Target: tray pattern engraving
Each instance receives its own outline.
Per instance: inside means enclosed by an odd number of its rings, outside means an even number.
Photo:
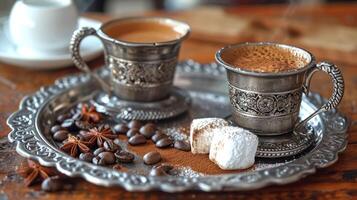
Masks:
[[[229,93],[234,97],[232,100],[233,107],[241,112],[251,115],[258,116],[281,116],[297,112],[299,111],[302,93],[302,88],[293,91],[281,93],[269,94],[264,94],[245,91],[235,87],[230,84],[229,87]]]
[[[113,73],[114,81],[123,84],[140,86],[147,87],[152,87],[164,83],[170,84],[174,74],[177,62],[177,59],[169,59],[169,60],[153,62],[154,61],[146,62],[140,62],[128,61],[113,57],[114,56],[108,56],[108,62],[109,67],[113,69]]]

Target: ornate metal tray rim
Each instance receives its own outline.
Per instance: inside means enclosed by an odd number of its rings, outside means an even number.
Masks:
[[[343,115],[335,110],[322,114],[324,119],[332,122],[327,127],[321,142],[310,152],[303,156],[290,162],[271,168],[237,174],[213,175],[192,178],[171,176],[165,177],[157,177],[145,176],[116,171],[77,160],[51,147],[42,137],[36,124],[39,114],[44,106],[52,97],[80,84],[84,84],[89,81],[89,76],[82,74],[65,77],[57,80],[54,85],[43,87],[38,91],[32,95],[24,97],[21,102],[18,111],[14,113],[8,118],[7,123],[12,129],[8,136],[11,142],[16,142],[16,151],[22,156],[33,159],[46,166],[56,167],[61,172],[72,177],[81,177],[90,182],[98,185],[107,186],[121,186],[129,191],[137,191],[160,190],[167,192],[179,192],[189,190],[200,190],[208,192],[213,191],[234,191],[251,190],[274,184],[285,184],[293,182],[315,172],[317,168],[323,168],[331,165],[338,160],[338,154],[346,149],[347,141],[347,130],[349,122]],[[225,70],[213,63],[202,66],[198,63],[191,61],[186,61],[178,65],[178,71],[185,72],[199,73],[203,75],[216,76],[222,76]],[[312,94],[312,99],[314,105],[318,104],[318,101],[325,101],[319,94]],[[104,67],[96,71],[100,76],[105,76],[107,72]],[[331,117],[336,118],[333,121]]]

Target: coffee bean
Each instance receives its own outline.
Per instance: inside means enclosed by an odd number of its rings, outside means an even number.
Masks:
[[[184,141],[175,141],[174,146],[174,148],[184,151],[190,151],[191,149],[190,144]]]
[[[50,132],[53,134],[60,130],[62,130],[62,127],[59,125],[55,125],[51,127]]]
[[[156,131],[156,133],[152,136],[151,140],[155,143],[160,140],[164,138],[165,138],[169,137],[161,131],[160,130]]]
[[[132,137],[128,140],[129,144],[134,145],[138,145],[147,143],[146,142],[146,138],[142,135],[138,135],[138,134]]]
[[[166,172],[167,173],[173,169],[174,167],[168,164],[164,163],[163,164],[159,164],[154,166],[153,168],[160,168]]]
[[[105,164],[110,165],[115,163],[115,157],[113,153],[111,152],[100,152],[102,153],[98,154],[98,157],[104,160]]]
[[[81,130],[77,133],[80,133],[76,136],[78,136],[84,140],[88,140],[92,137],[88,134],[87,135],[88,131],[89,130]]]
[[[117,159],[118,162],[129,163],[133,162],[133,161],[135,157],[132,153],[126,151],[120,150],[122,151],[118,151],[115,153],[114,154]]]
[[[69,132],[65,130],[61,130],[57,131],[55,134],[54,132],[53,139],[56,141],[61,142],[67,139],[68,137]]]
[[[139,129],[135,128],[132,128],[128,130],[126,134],[128,138],[130,138],[136,135],[136,134],[140,134]]]
[[[56,119],[56,122],[60,124],[62,124],[65,120],[69,118],[71,116],[68,114],[60,114],[62,115],[58,115]]]
[[[65,119],[61,125],[61,127],[66,129],[71,132],[74,132],[78,130],[78,128],[75,123],[75,120],[71,119],[66,119],[66,121]]]
[[[92,123],[86,122],[88,121],[75,120],[75,123],[76,127],[80,128],[78,129],[88,130],[94,127],[95,125]]]
[[[88,132],[87,130],[81,130],[78,132],[79,134],[80,135],[86,136]]]
[[[119,164],[115,164],[115,166],[114,164],[112,168],[115,170],[121,170],[122,168],[123,167]]]
[[[81,114],[81,111],[76,109],[77,108],[74,108],[69,111],[69,112],[72,117],[71,118],[75,119],[76,116],[78,116],[78,114]]]
[[[102,147],[98,148],[92,153],[96,156],[97,156],[101,153],[105,151],[106,150]]]
[[[103,124],[99,126],[101,127],[99,128],[104,129],[111,129],[111,126],[108,124]]]
[[[119,146],[121,146],[121,142],[122,143],[120,139],[118,138],[117,138],[113,140],[113,143]]]
[[[79,159],[87,162],[91,162],[94,156],[93,153],[87,152],[89,153],[82,153],[79,155]]]
[[[77,137],[78,137],[80,141],[87,141],[87,138],[85,136],[78,134]]]
[[[155,151],[151,152],[150,152],[144,155],[143,159],[145,164],[150,165],[156,164],[157,163],[161,161],[161,157],[160,153],[159,153]]]
[[[78,135],[77,133],[77,136],[80,140],[85,141],[86,141],[91,137],[86,133],[89,131],[85,130],[81,130],[80,130]]]
[[[62,180],[57,176],[53,177],[49,177],[44,180],[41,185],[41,189],[46,192],[54,192],[59,191],[63,189],[63,184],[64,184]]]
[[[95,157],[92,159],[92,163],[98,165],[103,165],[101,166],[106,165],[105,161],[103,161],[105,160],[99,157]]]
[[[114,152],[118,150],[121,150],[121,147],[116,144],[111,140],[106,140],[105,142],[104,140],[103,146],[106,151]]]
[[[151,168],[149,175],[152,176],[164,176],[169,175],[161,168],[153,168],[152,170]]]
[[[118,124],[114,126],[113,129],[115,134],[126,134],[126,133],[129,129],[126,124]]]
[[[82,114],[79,112],[75,111],[75,112],[72,117],[73,120],[80,120],[82,118]]]
[[[139,130],[142,135],[143,135],[148,139],[150,139],[155,133],[155,129],[151,126],[147,124],[147,125],[144,126],[139,129],[141,130]]]
[[[133,120],[128,123],[128,128],[131,128],[129,129],[134,128],[140,129],[140,128],[142,125],[140,121],[136,120]]]
[[[167,138],[160,139],[160,140],[156,142],[156,147],[161,148],[163,148],[171,146],[173,143],[173,142],[170,138],[166,137]]]
[[[155,131],[157,128],[156,124],[150,122],[144,125],[147,126],[148,126],[154,129]]]

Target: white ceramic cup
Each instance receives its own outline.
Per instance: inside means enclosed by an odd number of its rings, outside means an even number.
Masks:
[[[11,39],[18,47],[18,48],[27,49],[31,51],[46,52],[60,50],[69,47],[69,44],[72,34],[77,27],[78,17],[78,12],[72,0],[22,0],[16,2],[11,11],[9,21],[9,31]]]

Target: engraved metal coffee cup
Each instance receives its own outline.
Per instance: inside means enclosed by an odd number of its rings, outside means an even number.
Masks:
[[[259,135],[279,135],[293,131],[301,133],[302,128],[311,118],[320,113],[335,108],[341,101],[344,91],[344,83],[342,75],[339,69],[333,64],[326,62],[317,63],[313,55],[309,52],[300,48],[282,44],[263,42],[261,43],[244,43],[228,46],[221,49],[216,53],[216,58],[217,62],[226,68],[229,88],[229,96],[233,110],[232,115],[233,121],[240,126],[251,130]],[[292,71],[266,73],[249,71],[226,62],[221,56],[233,49],[244,47],[248,45],[259,46],[270,45],[274,45],[290,51],[295,55],[307,59],[307,65]],[[315,71],[321,71],[325,72],[331,77],[333,84],[333,95],[324,105],[308,117],[300,122],[298,117],[303,93],[308,94],[311,78]]]
[[[189,35],[190,29],[188,25],[182,22],[167,18],[153,17],[134,17],[114,20],[103,24],[97,31],[93,28],[85,27],[75,31],[72,37],[70,47],[73,63],[80,69],[92,75],[100,84],[105,91],[109,93],[113,93],[120,98],[125,100],[149,102],[163,99],[168,96],[171,90],[181,43]],[[149,43],[145,43],[129,42],[113,38],[106,33],[107,28],[118,26],[122,23],[134,23],[137,22],[146,22],[162,24],[172,28],[175,32],[179,33],[180,37],[169,41]],[[95,36],[99,38],[103,44],[104,48],[104,53],[106,66],[110,68],[110,85],[102,80],[94,73],[92,73],[87,65],[80,55],[80,43],[86,36]]]

